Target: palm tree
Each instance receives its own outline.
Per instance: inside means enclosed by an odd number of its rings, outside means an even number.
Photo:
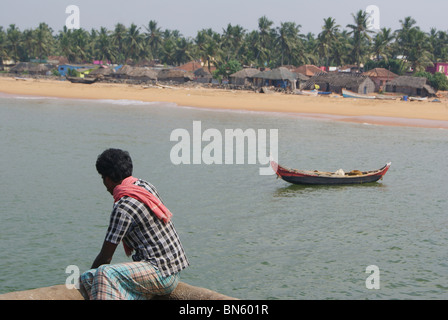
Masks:
[[[6,36],[6,47],[8,56],[17,61],[19,60],[19,48],[21,44],[22,40],[21,39],[21,33],[15,24],[10,24],[9,28],[7,29]]]
[[[0,66],[3,66],[3,60],[6,60],[8,57],[6,47],[6,34],[3,30],[3,28],[4,27],[0,26]]]
[[[320,63],[319,59],[318,48],[318,41],[316,37],[315,37],[313,33],[309,32],[309,33],[305,35],[303,41],[304,49],[304,53],[306,58],[307,64],[316,64],[316,65]]]
[[[410,33],[415,29],[419,29],[420,28],[413,26],[416,24],[416,20],[415,20],[409,16],[403,19],[398,21],[401,23],[401,29],[396,30],[395,33],[396,42],[398,51],[396,52],[406,57],[408,56],[412,46]]]
[[[328,70],[329,64],[329,59],[334,47],[338,41],[338,34],[340,25],[336,25],[335,19],[330,17],[324,20],[324,24],[322,28],[322,32],[318,36],[318,49],[320,56],[325,58],[325,65]]]
[[[45,23],[40,23],[34,33],[35,35],[35,48],[38,59],[42,59],[44,55],[45,56],[49,55],[53,47],[53,38],[52,33],[53,33],[50,27]]]
[[[349,53],[354,49],[353,48],[352,44],[350,43],[350,39],[347,30],[344,30],[336,36],[338,40],[333,44],[332,51],[332,55],[333,63],[340,66],[346,64],[350,61]]]
[[[112,34],[112,43],[116,49],[115,57],[118,63],[122,63],[125,61],[125,57],[124,46],[126,35],[126,28],[123,24],[119,23],[117,23]]]
[[[269,55],[271,45],[273,41],[272,42],[272,37],[273,31],[270,27],[273,25],[273,21],[270,21],[266,16],[262,16],[264,17],[259,18],[258,22],[259,34],[258,41],[259,39],[258,48],[258,55],[257,57],[259,62],[269,64],[270,54]]]
[[[181,65],[179,64],[185,63],[192,59],[193,55],[193,49],[191,41],[184,38],[181,34],[179,30],[171,30],[167,29],[162,32],[162,40],[160,50],[159,48],[161,62],[168,64]]]
[[[174,55],[174,60],[177,65],[179,65],[187,62],[193,59],[193,57],[191,47],[191,42],[186,39],[182,37],[176,40],[176,43]]]
[[[300,50],[304,50],[303,46],[299,37],[300,26],[293,22],[282,22],[280,27],[278,29],[278,35],[277,42],[280,48],[280,53],[281,59],[280,64],[283,65],[285,60],[287,61],[287,64],[292,64],[298,55]]]
[[[259,37],[259,33],[254,30],[246,34],[243,41],[241,49],[240,61],[242,65],[256,65],[258,60],[256,59],[260,56]]]
[[[159,52],[159,48],[161,47],[163,39],[161,29],[157,26],[157,22],[153,20],[150,20],[147,27],[144,27],[147,31],[145,39],[149,48],[150,55],[154,58],[158,58]]]
[[[240,51],[243,45],[246,31],[243,27],[239,25],[233,26],[229,23],[226,29],[223,30],[222,41],[222,48],[226,57],[226,61],[233,59],[238,59],[241,54]]]
[[[369,33],[373,33],[374,31],[368,29],[367,24],[368,20],[368,16],[367,12],[360,10],[355,14],[351,14],[354,20],[354,24],[348,24],[347,27],[352,29],[348,34],[353,36],[353,49],[351,55],[353,61],[359,66],[366,55],[368,50],[370,38]]]
[[[409,33],[409,40],[412,45],[407,58],[411,65],[411,68],[416,72],[420,71],[424,71],[427,67],[432,65],[433,56],[431,52],[431,47],[428,36],[422,31],[414,27]]]
[[[59,33],[56,38],[57,40],[58,48],[59,52],[69,60],[69,62],[73,62],[74,60],[72,49],[72,31],[65,26],[64,25],[63,30],[62,29]]]
[[[88,32],[81,28],[73,30],[72,34],[71,45],[72,49],[71,50],[74,56],[74,60],[77,62],[84,62],[88,60],[90,58],[88,54],[89,44],[89,36]]]
[[[133,23],[132,23],[125,36],[124,41],[127,50],[126,51],[126,58],[129,58],[133,60],[140,60],[141,56],[140,55],[143,50],[143,36],[144,35],[140,34],[139,27]]]
[[[22,46],[25,51],[25,54],[27,58],[35,57],[35,51],[36,53],[35,46],[35,31],[31,29],[27,29],[22,32]]]
[[[438,49],[436,50],[435,57],[437,61],[447,61],[448,59],[448,33],[445,31],[438,31],[438,36],[437,47]]]
[[[394,36],[392,32],[391,28],[382,28],[379,33],[377,33],[374,39],[373,46],[373,52],[376,56],[376,59],[379,60],[383,57],[387,62],[391,54],[391,44],[394,39]]]
[[[115,57],[116,51],[111,38],[107,29],[101,26],[97,39],[94,44],[95,53],[94,56],[98,59],[104,61],[114,61]]]
[[[207,62],[209,72],[211,72],[211,64],[213,60],[215,60],[221,51],[219,47],[220,40],[220,36],[215,32],[211,29],[203,29],[197,33],[195,40],[196,45],[198,46],[198,52],[203,62]]]
[[[428,37],[431,47],[431,52],[433,52],[434,57],[434,61],[444,61],[448,60],[448,36],[447,32],[443,31],[437,31],[435,28],[431,28]]]

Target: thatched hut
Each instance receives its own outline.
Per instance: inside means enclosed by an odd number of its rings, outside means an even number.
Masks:
[[[289,88],[294,91],[296,85],[296,81],[297,77],[296,74],[283,67],[276,68],[276,69],[260,72],[252,76],[256,85],[261,86],[273,86],[277,88],[282,88],[284,89]]]
[[[21,62],[11,68],[9,72],[15,74],[21,74],[40,75],[46,75],[51,69],[50,67],[44,64],[40,64],[28,62]]]
[[[185,82],[192,81],[194,78],[194,74],[190,72],[184,71],[186,70],[172,69],[162,69],[158,74],[157,80],[162,81],[170,81],[183,83]]]
[[[213,78],[212,74],[205,68],[200,68],[198,69],[197,69],[193,72],[194,76],[194,80],[195,82],[204,83],[211,83]]]
[[[124,65],[114,73],[110,73],[114,78],[123,79],[137,80],[142,81],[156,81],[158,73],[154,70],[149,68],[143,67],[132,67],[128,65]]]
[[[130,77],[129,75],[133,69],[134,68],[129,65],[123,65],[122,67],[117,70],[113,76],[115,77],[113,78],[124,79],[129,79]]]
[[[89,75],[93,76],[97,76],[101,75],[105,77],[109,77],[113,76],[115,72],[113,68],[105,67],[101,66],[103,67],[100,67],[91,71],[89,74]]]
[[[297,73],[295,72],[297,79],[296,87],[299,89],[303,89],[307,82],[310,78],[311,77],[305,76],[305,75],[301,73]]]
[[[311,90],[315,88],[315,85],[318,85],[321,91],[332,92],[340,94],[342,93],[342,89],[346,89],[354,92],[362,94],[367,94],[375,92],[375,83],[368,77],[361,74],[356,73],[346,73],[338,72],[336,73],[325,73],[317,74],[309,79],[304,86],[304,89]]]
[[[158,72],[152,69],[139,67],[134,67],[128,74],[130,78],[131,79],[145,81],[157,80]]]
[[[245,68],[229,76],[230,84],[244,86],[248,85],[249,86],[253,84],[253,76],[261,72],[257,69],[253,68]]]
[[[427,79],[425,77],[403,76],[399,76],[394,79],[388,83],[386,87],[388,92],[396,92],[411,96],[420,96],[425,97],[430,96],[434,96],[436,92],[429,84]]]
[[[374,82],[375,84],[375,91],[383,91],[385,88],[387,83],[392,80],[399,76],[398,75],[384,68],[375,68],[370,70],[363,73],[363,75],[370,77]]]

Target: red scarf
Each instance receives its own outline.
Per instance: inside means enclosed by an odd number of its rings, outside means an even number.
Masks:
[[[165,223],[169,222],[172,216],[172,214],[165,206],[160,200],[159,198],[144,188],[134,184],[138,179],[131,176],[123,180],[121,184],[116,186],[113,191],[113,197],[115,202],[119,201],[122,197],[127,196],[131,197],[143,203],[150,208],[153,213],[161,220]],[[127,256],[131,256],[133,249],[128,247],[123,241],[123,245]]]

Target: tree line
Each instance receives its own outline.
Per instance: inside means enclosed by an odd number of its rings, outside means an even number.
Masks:
[[[40,23],[37,28],[21,30],[13,23],[6,28],[0,27],[0,61],[10,59],[18,61],[28,61],[32,59],[44,59],[51,55],[67,57],[70,63],[79,63],[101,60],[119,64],[157,59],[163,64],[176,66],[194,60],[202,59],[208,66],[215,65],[224,75],[226,70],[241,66],[266,67],[274,68],[283,65],[295,65],[312,64],[322,66],[338,66],[352,64],[359,65],[364,64],[366,69],[378,66],[385,67],[398,74],[403,74],[406,70],[423,71],[437,61],[448,61],[448,32],[432,28],[428,33],[420,29],[415,19],[407,16],[400,21],[400,29],[383,28],[375,32],[368,29],[368,14],[362,10],[352,14],[353,22],[341,28],[333,17],[324,18],[321,32],[316,35],[312,33],[301,34],[301,25],[294,22],[282,22],[277,27],[266,15],[258,19],[258,29],[250,31],[239,25],[228,24],[220,33],[209,28],[198,31],[195,37],[184,37],[179,30],[162,29],[155,20],[149,21],[147,25],[139,26],[133,23],[128,27],[118,22],[112,30],[102,27],[88,31],[83,29],[70,30],[65,27],[56,34],[46,23]]]

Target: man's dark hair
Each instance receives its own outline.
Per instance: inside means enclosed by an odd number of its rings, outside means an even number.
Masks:
[[[129,153],[123,150],[110,148],[110,149],[105,150],[102,154],[98,156],[96,163],[96,169],[100,175],[109,177],[112,181],[116,182],[120,182],[124,179],[132,175],[133,167],[132,161]]]

